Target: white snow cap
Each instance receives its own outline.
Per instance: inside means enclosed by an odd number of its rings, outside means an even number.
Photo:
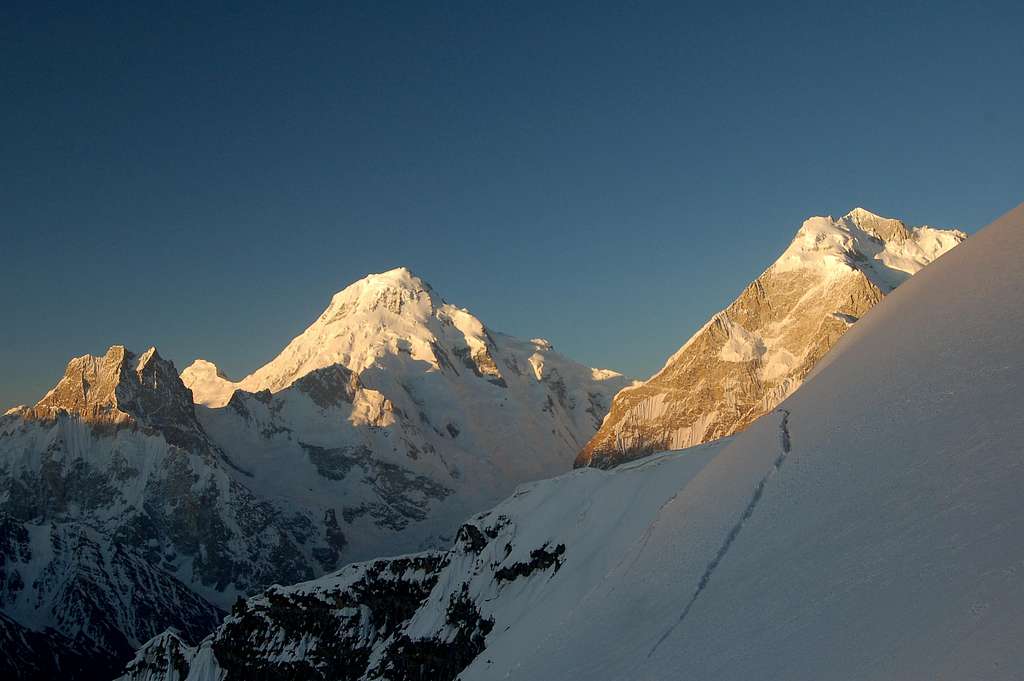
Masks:
[[[909,228],[900,220],[881,216],[858,206],[840,219],[829,216],[811,217],[804,222],[791,244],[772,267],[779,272],[800,269],[815,269],[821,273],[841,276],[853,270],[860,270],[884,292],[888,292],[929,263],[967,238],[963,231],[936,229],[926,226]]]

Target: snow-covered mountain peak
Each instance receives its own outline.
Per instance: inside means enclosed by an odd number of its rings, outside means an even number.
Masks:
[[[897,219],[884,217],[858,207],[843,217],[843,221],[852,223],[855,227],[882,240],[888,246],[901,246],[907,241],[913,239],[913,231],[902,221]]]
[[[852,219],[865,219],[890,220],[893,218],[887,218],[871,211],[861,206],[857,206],[847,213],[844,217],[848,217]]]
[[[193,392],[202,424],[241,467],[255,472],[266,463],[253,452],[293,465],[296,457],[317,459],[317,475],[341,476],[324,459],[413,470],[430,482],[426,499],[400,489],[375,490],[362,502],[377,510],[375,532],[386,523],[398,529],[431,513],[439,525],[455,515],[455,508],[477,508],[511,490],[517,483],[565,471],[577,451],[596,430],[608,409],[611,395],[629,383],[619,372],[587,367],[557,353],[546,339],[525,341],[491,330],[468,310],[445,302],[439,293],[404,267],[361,279],[333,296],[327,308],[271,361],[237,383],[229,380],[210,362],[199,360],[182,373],[181,379]],[[291,480],[288,475],[267,475],[267,496],[288,496],[298,490],[306,497],[310,488],[303,477],[287,490],[279,489]],[[354,498],[348,499],[350,523],[365,515]],[[451,496],[443,513],[432,511],[434,501]],[[349,552],[369,550],[362,546],[353,540]],[[255,430],[261,436],[255,441],[242,441]],[[278,451],[297,447],[299,451],[281,455]],[[323,497],[333,503],[335,491]],[[409,493],[417,498],[406,504]]]
[[[488,344],[489,334],[483,324],[466,310],[448,304],[430,286],[404,266],[360,279],[334,295],[326,308],[308,328],[292,340],[275,359],[240,381],[229,381],[211,361],[197,360],[182,373],[182,380],[193,390],[196,403],[217,407],[226,405],[236,388],[255,393],[263,390],[280,391],[311,372],[337,365],[357,374],[403,355],[425,363],[439,371],[451,361],[448,355],[467,347],[476,352]]]
[[[556,352],[547,340],[524,341],[492,330],[466,309],[445,302],[436,291],[405,268],[365,277],[333,296],[327,308],[271,361],[237,383],[226,379],[211,362],[198,361],[181,373],[199,405],[196,415],[210,439],[220,445],[233,470],[245,471],[242,481],[261,498],[288,500],[343,539],[317,569],[333,565],[343,553],[348,560],[381,554],[382,548],[408,550],[431,544],[450,533],[467,511],[475,511],[511,492],[517,484],[567,471],[576,452],[597,430],[614,394],[629,382],[617,372],[584,366]]]
[[[715,315],[668,360],[662,370],[642,385],[627,387],[616,397],[607,420],[577,458],[577,464],[607,466],[654,451],[690,446],[731,434],[773,408],[799,386],[809,370],[864,313],[902,282],[966,238],[964,232],[923,227],[908,228],[903,222],[857,208],[839,219],[819,216],[806,219],[783,254],[726,309]]]
[[[184,371],[204,372],[208,372],[217,377],[226,380],[232,380],[213,363],[203,359],[197,359]]]
[[[496,336],[480,320],[467,310],[448,303],[427,283],[406,268],[402,267],[360,279],[333,296],[328,306],[307,329],[291,341],[275,359],[240,381],[229,381],[212,362],[198,360],[182,373],[182,381],[192,389],[197,403],[216,408],[227,404],[236,388],[251,392],[283,390],[310,372],[332,366],[341,366],[357,375],[365,371],[387,368],[390,374],[433,372],[459,377],[462,365],[473,375],[499,383],[504,381],[502,371],[495,362]],[[550,353],[553,345],[543,339],[531,342],[535,352]]]
[[[415,275],[407,267],[400,267],[381,273],[371,274],[348,286],[334,295],[330,304],[317,322],[329,323],[343,317],[360,314],[401,315],[422,318],[431,314],[444,302],[427,283]]]
[[[811,217],[804,222],[790,245],[768,271],[778,273],[799,270],[813,271],[828,278],[859,272],[884,293],[889,292],[927,264],[965,239],[966,234],[958,230],[938,230],[926,226],[909,228],[901,220],[883,217],[861,208],[856,208],[842,218],[822,217]]]

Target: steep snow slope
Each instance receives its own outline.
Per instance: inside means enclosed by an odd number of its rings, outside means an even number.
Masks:
[[[687,447],[734,433],[773,408],[798,387],[810,369],[860,317],[892,289],[965,238],[963,232],[919,227],[908,229],[901,221],[880,217],[860,208],[839,219],[819,217],[807,219],[786,251],[727,308],[715,316],[668,360],[662,370],[646,382],[626,388],[615,397],[608,417],[577,457],[576,464],[606,467],[659,450]]]
[[[491,665],[477,664],[463,678],[578,678],[853,679],[1016,678],[1024,662],[1019,617],[1024,600],[1020,567],[1024,562],[1024,515],[1019,492],[1024,484],[1024,413],[1022,405],[1024,330],[1024,208],[1018,208],[906,283],[856,326],[808,383],[782,406],[787,412],[768,415],[732,442],[664,508],[630,568],[608,575],[581,605],[544,632],[516,642],[518,657],[488,649]]]
[[[271,590],[236,608],[216,633],[194,649],[164,636],[141,650],[126,679],[169,678],[163,652],[172,649],[180,676],[194,681],[253,677],[403,679],[673,679],[1014,679],[1024,665],[1019,614],[1024,608],[1024,509],[1019,502],[1024,480],[1024,412],[1020,390],[1024,382],[1024,205],[987,228],[900,288],[852,329],[797,393],[739,435],[686,451],[655,455],[608,471],[585,469],[524,487],[492,511],[467,522],[451,550],[359,564],[307,584]]]

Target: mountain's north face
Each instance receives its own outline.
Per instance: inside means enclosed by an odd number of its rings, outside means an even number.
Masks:
[[[664,367],[648,381],[623,389],[614,399],[611,409],[597,433],[577,455],[575,466],[609,467],[656,451],[685,448],[736,433],[779,404],[799,386],[810,371],[855,321],[898,285],[966,238],[964,232],[923,227],[909,228],[900,220],[885,218],[859,208],[840,218],[816,217],[806,220],[785,252],[723,311],[717,314],[667,361]]]
[[[587,368],[557,354],[545,340],[521,341],[489,330],[468,312],[448,304],[408,270],[400,269],[363,279],[335,296],[327,310],[273,362],[238,384],[231,384],[211,364],[198,361],[181,374],[153,348],[139,355],[115,345],[105,355],[74,358],[57,385],[34,406],[13,408],[0,418],[0,631],[25,678],[47,678],[59,672],[77,678],[110,678],[142,642],[171,627],[183,641],[196,641],[238,597],[273,584],[308,580],[350,561],[449,541],[462,518],[506,496],[521,482],[566,471],[576,450],[595,432],[613,396],[627,381],[615,372]]]

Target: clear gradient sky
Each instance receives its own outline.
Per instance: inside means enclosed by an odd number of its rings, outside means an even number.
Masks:
[[[467,307],[493,328],[524,337],[544,336],[572,358],[645,377],[779,254],[807,215],[844,213],[858,205],[912,222],[975,230],[1024,199],[1024,13],[1021,3],[869,2],[540,3],[466,2],[147,4],[5,2],[0,12],[0,407],[36,400],[57,380],[68,358],[122,343],[139,350],[154,344],[181,368],[201,355],[238,378],[265,362],[315,318],[335,291],[368,273],[406,264],[453,303]]]

